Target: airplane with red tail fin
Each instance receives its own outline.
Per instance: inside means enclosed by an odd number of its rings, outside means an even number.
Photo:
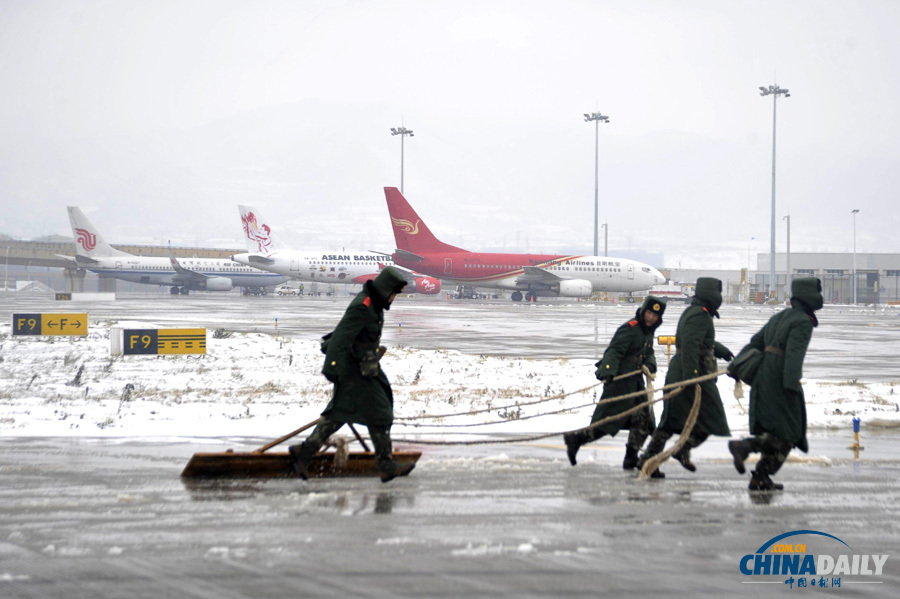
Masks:
[[[532,300],[539,296],[588,298],[597,291],[630,293],[649,289],[653,285],[665,283],[666,279],[657,269],[637,261],[615,257],[510,253],[487,253],[473,252],[442,242],[434,235],[396,187],[384,188],[397,248],[393,255],[395,264],[456,284],[498,288],[510,290],[512,301]]]

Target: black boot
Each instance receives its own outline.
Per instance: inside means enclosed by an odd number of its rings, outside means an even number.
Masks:
[[[754,470],[748,487],[752,491],[782,491],[784,488],[783,484],[775,483],[766,473]]]
[[[381,469],[379,469],[379,475],[382,482],[386,483],[399,476],[406,476],[414,469],[415,465],[414,463],[399,464],[396,461],[392,460],[388,463],[383,465]]]
[[[309,477],[309,472],[308,467],[316,451],[312,446],[306,441],[298,445],[289,446],[288,450],[292,460],[292,464],[299,477],[306,481]]]
[[[562,436],[566,446],[567,456],[570,463],[573,467],[577,464],[576,457],[578,451],[581,447],[582,443],[578,437],[577,433],[567,433]]]
[[[690,448],[686,443],[679,451],[671,456],[690,472],[695,472],[697,469],[690,458]]]
[[[587,428],[570,433],[563,434],[563,439],[566,445],[567,452],[567,456],[572,466],[577,465],[576,456],[581,446],[596,440],[602,437],[603,433],[596,429]]]
[[[639,461],[638,451],[632,447],[626,445],[626,451],[625,456],[623,462],[623,470],[632,470],[636,468]]]
[[[744,462],[752,451],[751,444],[746,440],[739,441],[728,441],[728,448],[733,457],[733,463],[738,473],[744,474],[746,470]]]

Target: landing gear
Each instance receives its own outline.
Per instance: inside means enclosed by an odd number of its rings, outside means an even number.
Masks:
[[[627,298],[628,303],[635,303],[635,299],[633,295],[631,294],[629,294],[628,299]]]
[[[511,295],[511,300],[516,302],[521,301],[522,301],[523,297],[522,293],[518,291],[514,291]]]
[[[173,295],[177,295],[179,292],[179,288],[176,286],[174,286],[170,288],[170,293]]]
[[[189,290],[188,287],[181,287],[180,289],[180,293],[183,295],[187,295],[189,294]]]
[[[532,292],[527,292],[525,295],[525,300],[529,302],[531,302],[535,301],[537,296]]]

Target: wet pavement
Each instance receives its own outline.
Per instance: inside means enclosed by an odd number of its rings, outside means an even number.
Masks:
[[[766,596],[791,592],[782,576],[759,581],[740,573],[739,561],[779,533],[812,529],[839,537],[857,553],[890,555],[881,577],[844,576],[841,587],[824,590],[849,596],[896,597],[900,578],[900,432],[863,435],[864,450],[854,458],[848,434],[812,433],[810,454],[788,463],[778,477],[786,486],[784,493],[749,493],[746,476],[736,474],[722,439],[714,438],[694,453],[700,471],[692,475],[673,462],[665,465],[666,480],[639,481],[620,468],[624,439],[603,440],[581,450],[579,467],[569,467],[558,438],[541,443],[417,448],[424,454],[412,476],[383,485],[377,479],[185,481],[178,475],[194,451],[254,450],[268,439],[121,439],[0,437],[0,598],[87,598],[484,597],[593,597],[621,592],[637,596]],[[430,298],[399,303],[388,315],[387,341],[422,348],[443,347],[473,353],[551,357],[595,357],[635,306],[601,306],[571,302],[516,304],[502,300],[476,303]],[[279,333],[316,337],[331,329],[343,311],[347,298],[252,298],[194,295],[184,297],[138,297],[87,306],[36,299],[0,300],[0,315],[28,311],[90,311],[92,327],[107,320],[142,320],[161,325],[193,325],[272,333],[277,316]],[[844,307],[824,310],[807,359],[807,377],[896,381],[900,319],[894,311]],[[736,351],[768,317],[767,309],[724,307],[718,338]],[[673,333],[680,307],[673,307],[665,322]]]
[[[579,467],[569,467],[560,446],[527,444],[427,449],[414,473],[385,485],[376,479],[185,481],[178,476],[191,453],[215,448],[254,449],[262,439],[128,441],[55,438],[0,438],[0,596],[5,598],[172,597],[188,598],[275,597],[589,597],[627,591],[638,596],[770,596],[772,586],[749,584],[739,570],[739,560],[776,535],[795,530],[819,530],[838,537],[860,553],[891,555],[877,584],[851,586],[864,577],[843,577],[842,593],[852,596],[896,596],[900,578],[900,462],[896,458],[897,434],[867,438],[858,462],[846,448],[847,439],[835,436],[813,436],[811,460],[787,463],[779,477],[788,487],[783,493],[750,493],[727,457],[724,440],[715,438],[697,452],[698,473],[692,474],[669,462],[666,480],[641,481],[621,470],[622,440],[604,441],[581,450]]]

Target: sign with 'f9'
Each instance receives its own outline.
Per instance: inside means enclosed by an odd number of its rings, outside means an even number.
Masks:
[[[50,314],[12,314],[12,336],[86,336],[88,332],[88,313],[72,313],[60,314],[52,313]]]

